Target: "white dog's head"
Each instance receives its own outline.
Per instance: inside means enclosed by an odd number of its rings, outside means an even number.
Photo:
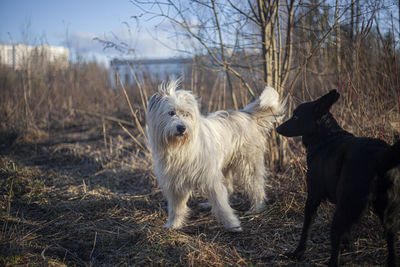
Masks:
[[[163,83],[159,86],[158,91],[150,98],[147,109],[146,118],[146,123],[148,127],[148,137],[152,148],[154,149],[156,145],[169,146],[175,146],[184,144],[192,139],[197,130],[197,122],[200,115],[198,104],[196,98],[188,91],[176,89],[181,81],[177,80],[167,83]]]

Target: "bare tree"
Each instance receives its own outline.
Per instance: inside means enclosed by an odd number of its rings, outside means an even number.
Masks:
[[[339,18],[340,10],[340,6],[339,0],[336,0],[335,3],[335,21],[336,41],[336,58],[337,70],[337,74],[340,78],[341,68],[341,36],[340,17]]]
[[[249,85],[250,81],[246,78],[240,69],[246,69],[245,65],[237,63],[243,62],[243,56],[258,56],[257,61],[262,66],[261,70],[254,66],[257,73],[262,75],[263,84],[276,87],[282,95],[283,87],[288,77],[292,55],[292,37],[293,21],[295,10],[295,0],[283,1],[279,0],[238,1],[230,0],[226,2],[213,0],[207,1],[192,1],[186,4],[180,1],[168,0],[164,1],[134,1],[146,14],[164,18],[180,28],[182,34],[196,40],[211,59],[215,70],[225,72],[232,93],[231,75],[239,79],[251,95],[255,97],[254,89]]]
[[[326,73],[337,77],[344,69],[342,59],[344,53],[343,44],[346,37],[345,30],[347,25],[351,25],[350,36],[350,41],[353,46],[360,42],[359,34],[367,34],[371,27],[370,18],[374,16],[377,4],[359,0],[326,1],[306,0],[301,1],[289,0],[249,0],[245,1],[235,0],[197,0],[191,1],[169,0],[134,0],[131,2],[141,9],[144,15],[150,18],[161,18],[161,24],[168,22],[178,45],[188,41],[192,42],[192,49],[188,51],[196,55],[203,55],[207,62],[206,67],[222,75],[227,82],[232,102],[237,107],[234,80],[238,80],[245,87],[250,98],[255,98],[264,86],[269,85],[275,87],[283,97],[286,92],[283,88],[288,88],[291,93],[297,85],[298,78],[309,71],[320,72],[322,68]],[[282,149],[273,149],[270,163],[283,161]],[[314,64],[316,70],[311,70],[310,63]],[[283,140],[279,140],[274,146],[278,143],[282,146]]]

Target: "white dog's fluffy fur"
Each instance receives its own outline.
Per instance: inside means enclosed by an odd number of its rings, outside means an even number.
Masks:
[[[251,201],[251,212],[257,212],[265,206],[265,193],[264,189],[266,170],[264,164],[264,155],[267,151],[267,136],[272,127],[274,122],[281,118],[284,112],[284,105],[275,89],[267,86],[258,99],[239,111],[218,111],[205,117],[200,114],[199,108],[196,98],[191,92],[183,90],[176,90],[179,85],[179,81],[172,81],[167,84],[161,84],[157,93],[152,96],[148,103],[146,119],[148,138],[154,161],[154,167],[157,180],[168,202],[168,220],[166,227],[175,229],[181,227],[184,223],[188,210],[186,203],[190,196],[192,191],[196,189],[206,195],[216,216],[225,226],[229,231],[241,231],[240,223],[229,203],[228,196],[232,193],[234,184],[242,186]]]

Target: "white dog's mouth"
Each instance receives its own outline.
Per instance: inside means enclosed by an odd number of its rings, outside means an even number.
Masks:
[[[180,140],[181,139],[185,139],[187,138],[188,132],[186,131],[184,132],[177,132],[172,135],[171,138],[174,139]]]
[[[184,133],[177,133],[173,135],[168,138],[168,144],[169,146],[173,146],[182,145],[187,142],[188,138],[188,134],[186,132]]]

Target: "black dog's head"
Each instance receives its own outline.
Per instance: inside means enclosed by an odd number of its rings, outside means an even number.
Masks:
[[[330,108],[338,99],[340,95],[336,90],[332,90],[327,94],[314,101],[301,104],[293,111],[292,117],[275,129],[280,134],[289,137],[298,136],[302,136],[313,133],[317,126],[318,121],[320,120],[322,116],[329,112]]]

